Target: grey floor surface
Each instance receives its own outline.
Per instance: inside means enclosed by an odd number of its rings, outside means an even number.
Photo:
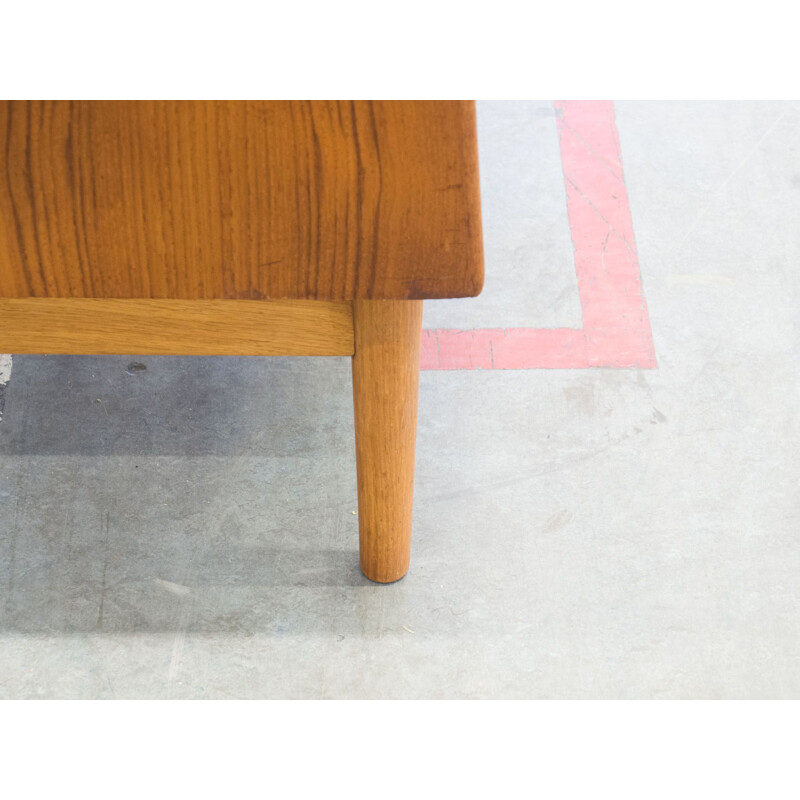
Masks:
[[[421,376],[412,570],[403,581],[374,586],[358,572],[355,464],[349,363],[347,359],[14,356],[0,429],[0,698],[800,698],[800,379],[800,103],[616,103],[616,116],[658,368],[423,372]],[[487,289],[479,299],[426,304],[425,327],[578,326],[580,316],[553,110],[546,103],[479,104]]]

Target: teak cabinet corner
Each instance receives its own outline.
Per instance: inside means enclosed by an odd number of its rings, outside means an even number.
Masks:
[[[475,112],[472,101],[0,101],[0,352],[289,355],[352,355],[358,485],[361,568],[368,579],[393,582],[405,575],[409,564],[422,300],[476,296],[484,283]]]

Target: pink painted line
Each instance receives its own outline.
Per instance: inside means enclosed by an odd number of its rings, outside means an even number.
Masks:
[[[529,328],[459,330],[424,330],[422,339],[421,368],[434,370],[623,367],[656,368],[656,361],[649,318],[642,288],[627,191],[624,183],[620,145],[611,101],[556,101],[555,106],[567,200],[567,207],[584,328],[533,329]]]
[[[587,366],[585,331],[565,328],[548,329],[512,328],[506,329],[446,330],[424,330],[421,345],[421,364],[423,369],[509,369],[564,368]]]

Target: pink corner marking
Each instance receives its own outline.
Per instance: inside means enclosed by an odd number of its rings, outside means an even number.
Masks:
[[[649,318],[642,287],[627,192],[623,178],[620,148],[612,101],[560,101],[554,102],[567,198],[567,207],[584,328],[528,329],[423,330],[420,368],[435,370],[624,367],[656,368],[656,361]]]

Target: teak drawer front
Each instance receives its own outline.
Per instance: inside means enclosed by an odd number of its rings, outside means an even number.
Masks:
[[[301,298],[335,300],[391,298],[404,299],[475,296],[483,285],[483,267],[474,102],[467,101],[0,101],[0,297],[211,299]]]

